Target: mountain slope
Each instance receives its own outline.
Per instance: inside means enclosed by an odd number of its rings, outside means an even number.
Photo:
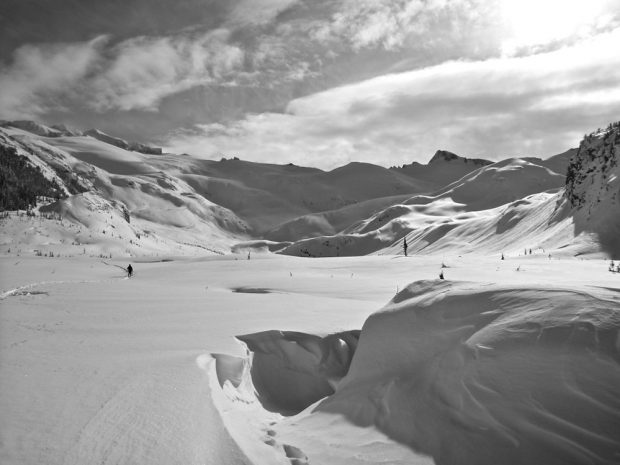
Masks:
[[[299,241],[287,247],[282,253],[297,255],[321,256],[366,254],[382,250],[386,253],[399,253],[402,245],[399,241],[406,236],[412,253],[433,252],[440,250],[476,250],[499,251],[507,247],[522,243],[531,229],[541,229],[537,222],[523,224],[522,228],[504,236],[505,229],[498,225],[505,209],[510,207],[512,201],[516,206],[525,205],[533,212],[548,208],[546,204],[554,205],[553,194],[541,194],[546,191],[556,189],[563,185],[564,177],[545,168],[520,159],[508,159],[478,169],[433,194],[413,196],[400,204],[393,205],[346,229],[342,235],[315,238]]]
[[[567,176],[565,196],[570,206],[574,222],[574,230],[576,235],[583,233],[592,233],[596,235],[603,250],[613,257],[620,257],[620,122],[609,125],[607,129],[590,134],[582,141],[578,150],[570,160]]]
[[[103,132],[96,129],[90,129],[84,132],[84,136],[89,136],[109,144],[114,145],[120,148],[131,151],[135,151],[148,154],[154,154],[158,155],[162,153],[162,149],[157,147],[152,147],[147,145],[134,142],[129,142],[119,138],[111,136]]]
[[[28,122],[0,127],[1,148],[23,156],[51,183],[57,183],[55,203],[39,208],[46,214],[70,220],[73,226],[55,225],[56,236],[46,242],[50,248],[62,244],[88,244],[93,251],[99,247],[106,254],[161,254],[227,252],[235,245],[269,242],[269,249],[292,255],[313,256],[360,255],[374,253],[399,254],[405,237],[411,253],[468,252],[520,254],[523,250],[553,249],[568,254],[604,254],[615,256],[620,252],[617,239],[620,235],[618,153],[618,123],[589,136],[576,148],[545,160],[530,158],[509,159],[494,163],[483,160],[470,160],[439,150],[428,165],[412,164],[406,169],[387,169],[367,163],[354,163],[326,172],[316,168],[248,162],[237,159],[202,160],[186,155],[141,153],[120,148],[116,143]],[[30,226],[8,221],[0,243],[26,248],[45,243],[45,227],[34,228],[36,238],[23,233]],[[426,173],[429,179],[421,180],[410,174]],[[444,179],[445,183],[437,190],[429,190]],[[464,173],[452,182],[445,181]]]
[[[393,205],[346,229],[343,234],[304,239],[287,246],[280,253],[304,256],[342,256],[375,253],[401,254],[403,241],[406,237],[409,253],[464,253],[469,252],[518,255],[529,249],[540,254],[544,251],[572,255],[595,254],[617,258],[620,254],[620,183],[618,142],[620,137],[617,123],[604,131],[590,135],[581,144],[579,150],[571,150],[550,159],[509,159],[479,168],[431,195],[417,195],[398,205]],[[560,169],[572,155],[567,178],[548,168]]]
[[[261,234],[304,215],[331,211],[374,199],[398,195],[413,194],[426,191],[428,184],[371,164],[355,163],[327,172],[313,168],[305,168],[292,165],[275,165],[249,162],[235,159],[229,160],[225,159],[217,162],[196,160],[177,174],[205,197],[234,211],[252,226],[257,234]]]
[[[210,202],[194,192],[186,183],[150,166],[146,155],[130,152],[88,137],[65,137],[43,138],[18,130],[0,129],[0,144],[26,157],[33,166],[40,166],[45,176],[56,181],[65,191],[65,197],[39,207],[40,214],[51,219],[47,225],[42,221],[10,221],[10,217],[5,219],[0,243],[27,250],[62,251],[66,254],[143,255],[202,253],[228,251],[231,245],[247,237],[248,226],[232,212]]]
[[[425,190],[427,184],[375,165],[355,163],[327,172],[314,168],[248,162],[236,159],[201,160],[185,155],[142,153],[124,141],[96,131],[88,131],[86,136],[53,129],[33,122],[25,122],[18,124],[7,124],[2,130],[2,143],[15,146],[28,156],[31,164],[41,167],[48,179],[56,179],[61,171],[68,174],[61,184],[67,196],[89,191],[79,198],[67,198],[43,209],[46,214],[57,213],[88,228],[98,224],[97,238],[89,238],[89,244],[101,240],[106,250],[139,252],[134,239],[146,237],[145,231],[157,234],[163,248],[186,249],[184,245],[225,250],[237,242],[260,236],[274,228],[299,218],[297,229],[283,226],[279,235],[293,235],[292,239],[339,230],[389,204]],[[110,241],[110,236],[102,237],[107,230],[105,218],[109,213],[116,228],[127,229],[122,223],[124,216],[132,218],[131,230],[140,221],[146,222],[141,232],[126,230],[121,241]],[[85,237],[74,237],[66,231],[62,240],[83,244]],[[85,219],[94,213],[102,217],[99,221]],[[322,227],[313,227],[319,217]],[[69,188],[69,184],[79,185],[81,189]],[[9,244],[14,238],[7,236],[5,243]],[[129,234],[134,238],[127,244]]]
[[[392,167],[390,169],[419,180],[424,180],[433,184],[435,190],[459,179],[467,174],[480,168],[494,163],[490,161],[482,159],[472,159],[459,156],[451,152],[443,150],[438,150],[426,165],[416,162],[398,167]]]

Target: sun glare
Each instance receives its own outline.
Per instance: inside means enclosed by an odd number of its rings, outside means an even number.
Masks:
[[[517,48],[523,46],[543,45],[556,40],[561,40],[585,33],[601,19],[605,9],[606,0],[502,0],[502,11],[504,19],[508,27],[507,34],[509,38],[507,44],[509,48]]]

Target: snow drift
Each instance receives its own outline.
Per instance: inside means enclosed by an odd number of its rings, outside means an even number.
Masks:
[[[358,343],[359,329],[329,335],[324,337],[291,331],[269,331],[236,337],[252,352],[250,375],[259,400],[265,408],[287,415],[297,413],[324,397],[332,394],[337,383],[346,374]],[[221,372],[223,363],[220,358],[217,363]],[[236,377],[240,379],[243,375],[237,372]],[[244,368],[240,365],[235,366],[239,369]],[[227,378],[231,377],[229,369]],[[221,376],[219,382],[224,383]]]
[[[375,427],[387,436],[442,465],[617,464],[620,456],[620,290],[583,286],[577,289],[530,285],[515,285],[434,280],[414,282],[396,295],[386,306],[368,318],[360,331],[341,332],[324,338],[303,333],[270,331],[238,337],[253,354],[247,361],[218,359],[218,376],[223,387],[227,380],[234,386],[252,389],[266,409],[289,415],[305,410],[285,428],[299,422],[305,426],[325,424],[324,415],[337,415],[358,427]],[[304,431],[311,437],[327,433]]]
[[[565,464],[569,463],[610,464],[620,461],[620,292],[593,288],[580,290],[506,287],[495,285],[424,281],[413,283],[397,295],[385,308],[369,317],[362,330],[359,344],[347,375],[337,387],[336,393],[316,407],[317,412],[340,413],[359,426],[374,425],[396,440],[433,457],[438,464]]]

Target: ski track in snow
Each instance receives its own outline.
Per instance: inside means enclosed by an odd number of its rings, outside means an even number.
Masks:
[[[127,277],[119,278],[103,280],[68,280],[44,281],[36,282],[17,287],[0,293],[0,301],[12,296],[29,295],[41,294],[45,292],[35,290],[36,287],[48,285],[71,284],[85,284],[96,283],[111,282],[116,279],[129,279]]]

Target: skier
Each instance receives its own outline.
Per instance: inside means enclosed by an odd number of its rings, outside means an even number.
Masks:
[[[133,272],[133,268],[131,264],[129,264],[126,270],[128,275],[128,278],[132,277]]]
[[[405,237],[403,240],[403,246],[404,254],[407,258],[407,249],[408,247],[407,242]]]
[[[440,273],[439,278],[443,280],[444,278],[443,269]]]

